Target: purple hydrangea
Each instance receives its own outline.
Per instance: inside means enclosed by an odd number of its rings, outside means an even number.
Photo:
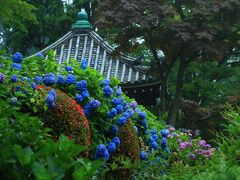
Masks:
[[[81,90],[82,91],[87,89],[87,81],[86,80],[82,80],[78,82],[77,81],[76,88],[77,90]]]
[[[13,56],[12,58],[14,63],[21,63],[23,61],[23,57],[21,53],[20,52],[16,52]]]
[[[13,63],[11,66],[10,70],[21,70],[22,68],[21,64],[17,63]]]
[[[119,104],[116,106],[117,113],[120,114],[123,112],[123,106]]]
[[[120,117],[119,118],[117,123],[119,127],[120,126],[124,125],[127,121],[126,117],[122,116]]]
[[[110,110],[107,114],[109,118],[114,118],[117,114],[117,110],[114,108],[112,108],[111,111]]]
[[[119,137],[114,137],[112,140],[112,142],[114,142],[117,148],[118,146],[119,148],[120,142],[120,141]]]
[[[110,142],[109,141],[108,146],[107,148],[109,153],[111,154],[115,152],[116,148],[116,146],[114,142]]]
[[[201,147],[205,147],[207,143],[205,140],[201,140],[200,139],[199,144]]]
[[[38,76],[37,75],[34,79],[34,82],[38,85],[39,83],[40,85],[42,81],[42,77]]]
[[[77,103],[81,103],[83,100],[83,98],[81,94],[77,94],[75,100],[76,98]]]
[[[101,103],[97,100],[91,100],[90,103],[90,105],[92,109],[96,109],[101,106]]]
[[[63,76],[62,75],[58,75],[58,79],[57,84],[59,85],[63,85],[65,82],[65,80]]]
[[[18,79],[17,75],[13,74],[11,77],[11,81],[14,83],[16,83]]]
[[[98,147],[96,153],[96,159],[97,159],[103,158],[107,160],[109,159],[109,153],[105,145],[102,144],[98,145]]]
[[[130,104],[130,105],[133,109],[137,108],[137,102],[136,101],[132,101]]]
[[[140,159],[143,160],[147,160],[147,153],[145,151],[141,151],[140,154]]]
[[[112,134],[116,134],[118,131],[118,127],[116,125],[112,125],[110,128],[110,133]]]
[[[47,86],[51,86],[55,84],[56,82],[56,78],[54,74],[52,73],[48,73],[50,74],[46,74],[43,79],[43,83]]]
[[[76,84],[76,77],[72,74],[70,74],[66,76],[66,81],[64,82],[68,85]]]
[[[88,64],[87,60],[86,59],[82,59],[81,65],[81,69],[85,70],[87,68]]]
[[[113,93],[113,91],[111,87],[107,85],[106,87],[105,85],[103,92],[104,90],[104,96],[106,97],[110,97]]]
[[[65,70],[68,72],[72,71],[72,67],[70,66],[65,66]]]

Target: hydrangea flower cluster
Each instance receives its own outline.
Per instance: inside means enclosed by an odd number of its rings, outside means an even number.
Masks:
[[[168,147],[167,146],[167,140],[169,133],[170,132],[166,129],[162,129],[164,130],[161,130],[162,141],[161,142],[161,148],[168,153],[170,153],[170,151]]]
[[[16,105],[16,104],[18,100],[16,97],[12,97],[10,100],[11,104]]]
[[[10,70],[21,70],[22,68],[21,64],[17,63],[13,63],[11,66]]]
[[[40,76],[36,76],[34,79],[34,81],[36,84],[37,85],[41,84],[42,82],[42,77]]]
[[[21,53],[19,52],[17,52],[13,55],[12,59],[14,63],[21,63],[23,61],[23,57]]]
[[[101,103],[97,100],[91,100],[88,104],[84,106],[84,112],[86,116],[86,117],[90,117],[95,110],[101,106]]]
[[[2,83],[5,79],[5,75],[2,73],[0,73],[0,83]]]
[[[16,74],[13,74],[11,78],[11,80],[13,83],[17,82],[18,78]]]
[[[80,91],[80,94],[77,94],[76,96],[76,100],[79,104],[80,103],[89,97],[89,93],[87,89],[87,82],[86,80],[82,80],[78,82],[77,82],[76,86],[76,90]]]
[[[55,106],[56,93],[53,89],[49,91],[47,97],[46,95],[46,100],[47,106],[49,109],[53,109]]]
[[[120,144],[120,139],[118,137],[114,137],[108,144],[106,148],[106,146],[102,144],[98,145],[98,147],[96,153],[96,159],[104,158],[104,159],[108,160],[109,158],[109,154],[113,154],[119,146]]]
[[[53,73],[49,73],[45,75],[43,79],[43,83],[47,86],[51,86],[55,84],[56,82],[56,77]]]
[[[81,66],[80,64],[81,69],[85,70],[86,69],[88,65],[88,61],[86,59],[82,59]]]
[[[58,75],[57,78],[58,78],[57,83],[59,86],[63,85],[65,82],[65,80],[63,76],[62,75]]]
[[[115,133],[116,135],[118,131],[118,127],[116,125],[112,125],[110,128],[110,130],[109,130],[111,134],[115,135]]]
[[[72,71],[72,67],[70,66],[65,66],[65,70],[68,72]]]
[[[66,77],[65,83],[68,85],[76,84],[76,77],[72,74],[68,74]]]

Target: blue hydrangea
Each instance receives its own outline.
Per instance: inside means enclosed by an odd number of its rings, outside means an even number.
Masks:
[[[98,146],[98,147],[96,151],[96,159],[104,158],[104,159],[108,160],[109,158],[109,153],[105,145],[101,144],[99,145]]]
[[[150,144],[151,143],[155,142],[155,141],[151,136],[149,139]]]
[[[114,137],[112,140],[112,142],[114,142],[117,148],[118,146],[119,148],[120,142],[120,141],[119,137]]]
[[[162,131],[161,129],[161,133],[162,137],[166,137],[166,139],[169,134],[169,131],[167,129],[163,129]]]
[[[34,82],[38,85],[39,83],[40,85],[42,81],[42,77],[38,76],[37,75],[34,79]]]
[[[153,135],[157,133],[156,129],[152,129],[154,130],[150,130],[150,133]]]
[[[25,82],[25,81],[29,83],[31,82],[30,78],[28,77],[22,77],[21,80],[21,82]]]
[[[68,85],[76,84],[76,77],[74,75],[70,74],[66,76],[66,81],[64,82]]]
[[[21,53],[20,52],[16,52],[13,56],[12,58],[14,63],[21,63],[23,61],[23,57]]]
[[[117,99],[119,98],[114,97],[111,102],[114,106],[116,106],[121,102]]]
[[[106,87],[105,85],[103,92],[104,90],[104,96],[106,97],[110,97],[113,93],[113,91],[111,87],[107,85]]]
[[[122,95],[122,91],[120,86],[116,92],[116,96],[121,96]]]
[[[86,59],[82,59],[81,65],[81,69],[85,70],[87,68],[88,64],[87,60]]]
[[[119,127],[120,126],[121,126],[125,124],[127,120],[126,117],[122,116],[120,117],[119,118],[117,123]]]
[[[143,160],[147,160],[147,153],[145,151],[141,151],[140,154],[140,159]]]
[[[18,92],[22,90],[21,86],[17,85],[15,89],[16,92]],[[0,76],[0,83],[1,81],[1,74]]]
[[[68,72],[72,71],[72,67],[70,66],[65,66],[65,70]]]
[[[53,94],[48,94],[46,97],[46,102],[49,109],[53,109],[55,106],[55,99]]]
[[[92,109],[90,105],[88,104],[84,106],[84,113],[86,117],[90,117],[92,113]]]
[[[16,97],[14,97],[10,99],[11,104],[16,105],[16,104],[18,100]]]
[[[170,149],[166,146],[167,147],[163,147],[163,149],[166,153],[170,154]]]
[[[101,103],[97,100],[91,100],[90,103],[90,105],[92,109],[96,109],[101,106]]]
[[[109,153],[111,154],[115,152],[116,148],[116,146],[114,142],[109,142],[109,143],[107,148]]]
[[[83,90],[81,93],[82,96],[84,100],[88,98],[90,96],[88,91],[87,90]]]
[[[120,114],[123,112],[123,106],[119,104],[116,106],[117,113]]]
[[[118,127],[116,125],[112,125],[110,128],[110,133],[114,135],[118,132]]]
[[[138,115],[139,119],[142,120],[146,118],[146,112],[139,112]]]
[[[124,112],[122,116],[123,116],[127,119],[129,119],[130,118],[130,114],[128,112]]]
[[[11,77],[11,81],[14,83],[16,83],[18,79],[17,75],[13,74]]]
[[[151,137],[155,140],[158,140],[158,136],[159,135],[155,134]]]
[[[161,142],[161,146],[162,148],[167,147],[167,138],[163,137]]]
[[[11,66],[10,70],[21,70],[22,68],[21,64],[17,63],[13,63]]]
[[[107,114],[109,118],[114,118],[117,114],[117,110],[114,108],[112,108],[111,111],[110,110]]]
[[[50,74],[46,74],[43,79],[43,83],[47,86],[51,86],[55,84],[56,82],[56,78],[54,74],[52,73],[48,73]]]
[[[109,80],[105,79],[101,82],[102,87],[103,86],[109,86],[110,82]]]
[[[38,53],[34,56],[40,59],[44,59],[44,55],[40,52],[41,53]]]
[[[53,89],[51,89],[48,93],[48,94],[52,94],[54,97],[55,99],[56,97],[56,91]]]
[[[78,82],[77,81],[76,88],[77,90],[81,90],[82,91],[87,89],[87,81],[86,80],[82,80]]]
[[[62,75],[58,75],[58,79],[57,84],[59,85],[63,85],[65,82],[65,80],[63,76]]]
[[[158,145],[156,141],[155,141],[151,143],[152,148],[155,150],[159,149],[158,148]]]
[[[147,128],[147,121],[148,120],[144,119],[141,121],[141,125],[146,128]]]
[[[130,109],[127,109],[126,111],[129,115],[130,117],[134,117],[134,111]]]
[[[31,87],[35,90],[37,89],[37,85],[35,83],[31,83]]]
[[[75,100],[76,98],[77,103],[81,103],[83,100],[83,98],[81,94],[77,94]]]

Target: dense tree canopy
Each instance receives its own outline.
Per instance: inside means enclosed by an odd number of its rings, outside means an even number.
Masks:
[[[162,101],[161,108],[163,112],[166,111],[166,102],[172,98],[168,96],[168,81],[169,75],[174,64],[179,60],[179,66],[176,81],[176,87],[174,95],[171,102],[169,121],[171,124],[175,124],[176,115],[179,105],[185,72],[189,64],[193,61],[217,61],[221,64],[234,54],[239,52],[239,40],[240,36],[239,32],[240,24],[240,2],[236,0],[226,1],[218,1],[214,0],[206,1],[198,0],[200,1],[161,1],[157,0],[149,1],[142,0],[134,1],[123,0],[117,1],[113,1],[105,0],[101,5],[102,13],[100,18],[99,25],[105,28],[112,27],[120,27],[119,32],[116,38],[116,42],[120,45],[117,51],[127,51],[135,49],[139,45],[136,41],[134,44],[132,40],[140,37],[144,39],[147,46],[151,51],[154,57],[155,71],[162,80],[162,91],[160,96]],[[159,49],[163,51],[165,56],[164,58],[158,56]]]

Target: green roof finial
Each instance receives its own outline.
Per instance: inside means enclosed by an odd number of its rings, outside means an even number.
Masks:
[[[82,10],[78,13],[77,17],[77,21],[72,25],[72,29],[70,30],[74,30],[85,29],[85,30],[92,29],[92,26],[88,20],[88,15],[85,10],[86,9],[80,9]]]

